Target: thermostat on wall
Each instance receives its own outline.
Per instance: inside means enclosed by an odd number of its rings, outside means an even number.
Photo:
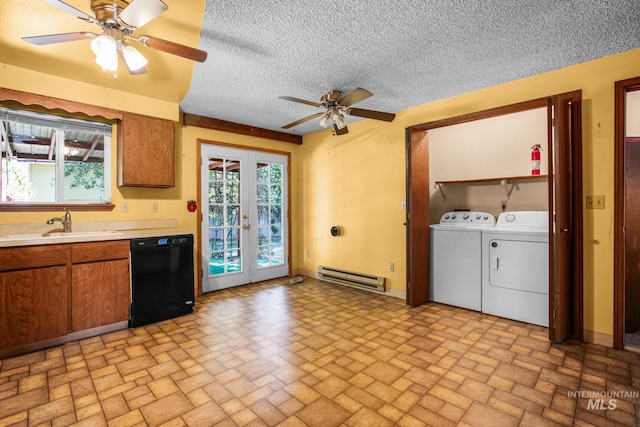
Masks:
[[[341,234],[341,230],[339,226],[332,226],[330,230],[332,236],[338,236]]]

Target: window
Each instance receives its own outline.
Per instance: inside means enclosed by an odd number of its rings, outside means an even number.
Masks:
[[[111,124],[5,108],[0,108],[0,147],[2,156],[0,163],[0,202],[9,204],[14,203],[60,203],[71,204],[110,203],[111,199],[110,186],[111,182],[110,149],[112,130]]]

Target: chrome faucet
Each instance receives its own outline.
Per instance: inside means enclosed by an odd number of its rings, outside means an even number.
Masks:
[[[59,222],[63,225],[65,234],[66,233],[70,233],[72,231],[71,222],[71,216],[68,208],[65,211],[65,215],[64,219],[59,217],[54,217],[48,220],[47,223],[49,225],[55,224],[53,223],[57,221]]]

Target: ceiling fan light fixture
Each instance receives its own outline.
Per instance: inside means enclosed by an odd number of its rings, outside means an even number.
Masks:
[[[116,50],[112,52],[114,53],[97,55],[95,62],[104,69],[110,71],[116,71],[118,65],[117,54]]]
[[[142,69],[148,63],[145,57],[131,45],[126,45],[121,49],[123,58],[126,63],[128,69],[132,71],[136,71]]]
[[[116,39],[109,34],[103,33],[93,38],[91,42],[91,48],[94,53],[98,56],[104,56],[109,54],[113,55],[116,53],[117,45]]]
[[[323,128],[327,128],[329,124],[331,118],[329,112],[325,112],[320,118],[318,122]]]
[[[343,116],[339,113],[335,113],[333,117],[333,120],[338,129],[342,129],[346,127],[346,123]]]

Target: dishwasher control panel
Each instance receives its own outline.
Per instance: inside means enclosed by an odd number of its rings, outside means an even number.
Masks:
[[[147,247],[169,246],[178,245],[182,246],[185,245],[189,245],[193,243],[193,235],[179,235],[177,236],[167,236],[151,238],[147,238],[131,239],[131,247],[138,247],[136,248]]]

